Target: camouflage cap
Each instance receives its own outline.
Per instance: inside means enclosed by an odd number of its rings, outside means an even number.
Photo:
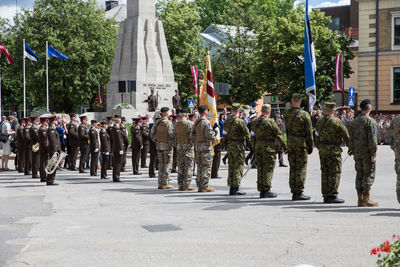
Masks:
[[[292,100],[296,102],[302,100],[302,96],[300,94],[296,93],[292,95]]]
[[[242,106],[238,103],[233,103],[232,106],[232,110],[234,111],[238,111],[241,107]]]
[[[271,109],[271,105],[269,104],[266,104],[262,105],[261,111],[266,112],[270,111]]]
[[[336,108],[336,103],[332,102],[326,102],[325,104],[325,108],[332,109]]]

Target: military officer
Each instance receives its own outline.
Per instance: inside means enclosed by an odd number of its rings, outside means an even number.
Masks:
[[[142,137],[143,142],[141,152],[141,167],[143,168],[147,168],[148,166],[146,165],[147,155],[149,151],[150,139],[150,132],[148,123],[149,123],[145,116],[142,119],[141,131]]]
[[[281,114],[279,110],[276,110],[275,113],[275,121],[280,129],[280,130],[283,136],[286,132],[286,128],[284,120],[282,119]],[[277,143],[277,147],[279,163],[279,167],[289,167],[285,164],[284,160],[283,153],[284,152],[282,147],[280,145],[278,141]]]
[[[168,118],[169,108],[164,106],[161,110],[161,118],[156,122],[151,131],[150,136],[152,140],[156,143],[157,154],[159,166],[158,177],[158,189],[173,189],[174,187],[169,184],[172,164],[173,148],[173,126],[172,122]]]
[[[60,137],[57,130],[56,129],[57,121],[57,117],[55,116],[50,118],[50,123],[51,123],[48,129],[47,130],[47,134],[49,142],[48,153],[50,159],[56,152],[60,153],[61,151],[61,144]],[[46,184],[49,186],[58,185],[54,182],[55,180],[56,173],[57,171],[57,167],[54,172],[52,174],[48,174],[47,177]]]
[[[291,102],[292,106],[285,114],[285,119],[287,134],[288,156],[290,168],[289,182],[293,201],[304,200],[308,200],[311,198],[303,194],[307,170],[308,153],[310,155],[313,151],[313,134],[310,116],[307,112],[300,109],[302,98],[300,94],[293,94]]]
[[[108,122],[106,121],[101,121],[100,139],[101,149],[100,148],[101,156],[101,179],[108,179],[107,177],[107,173],[109,161],[109,157],[111,152],[111,148],[110,137],[107,130],[108,126]]]
[[[143,146],[142,134],[141,129],[141,118],[133,118],[133,123],[130,129],[131,133],[131,139],[132,157],[133,175],[140,175],[139,171],[140,153]]]
[[[114,118],[112,117],[107,117],[108,122],[108,126],[107,131],[110,137],[110,144],[113,148],[112,131],[114,124]],[[113,159],[114,153],[110,153],[109,159],[108,170],[111,170],[113,166]]]
[[[31,117],[32,122],[32,126],[29,130],[29,134],[31,139],[31,145],[32,147],[37,144],[39,144],[39,134],[38,136],[39,126],[40,121],[39,117]],[[38,172],[39,168],[39,150],[35,152],[32,151],[32,178],[39,178]]]
[[[32,161],[32,147],[30,135],[30,129],[32,125],[32,123],[31,118],[26,118],[26,125],[24,129],[24,154],[25,152],[24,158],[25,156],[24,173],[26,175],[31,175]]]
[[[178,179],[179,191],[191,191],[195,189],[190,185],[192,179],[193,171],[194,152],[192,135],[193,127],[194,123],[188,120],[188,111],[185,109],[180,109],[180,118],[175,125],[174,130],[175,144],[177,148]]]
[[[114,155],[113,162],[113,182],[121,182],[120,179],[120,174],[122,166],[122,161],[124,153],[124,147],[123,132],[122,132],[120,127],[121,123],[121,119],[117,117],[114,120],[115,123],[112,130],[112,137],[113,143],[112,150]]]
[[[98,163],[100,144],[100,142],[98,130],[98,122],[95,120],[91,120],[91,127],[89,131],[90,152],[90,160],[91,158],[90,167],[90,176],[97,176]]]
[[[241,179],[243,175],[244,162],[245,156],[245,142],[250,140],[250,134],[245,121],[239,117],[240,104],[234,103],[231,110],[232,114],[225,122],[224,127],[223,143],[227,149],[228,159],[228,185],[230,189],[229,195],[245,195],[246,193],[239,190],[241,183]]]
[[[252,136],[252,146],[254,146],[257,163],[257,188],[260,193],[260,198],[273,198],[277,197],[277,193],[271,192],[273,174],[275,166],[277,150],[276,145],[277,141],[285,154],[287,151],[287,147],[280,130],[276,122],[270,118],[271,112],[271,105],[267,104],[262,106],[262,115],[252,123],[252,131],[254,132],[254,136]]]
[[[356,178],[356,188],[358,196],[358,206],[367,207],[378,206],[378,203],[370,200],[370,191],[375,179],[376,158],[377,148],[377,122],[369,116],[371,109],[371,102],[369,99],[365,99],[360,103],[361,113],[354,121],[351,127],[350,134],[350,153],[354,153],[355,167],[357,173]]]
[[[128,132],[126,128],[126,118],[124,117],[121,118],[121,123],[120,127],[123,134],[124,148],[124,153],[122,161],[122,166],[121,171],[125,171],[126,166],[127,162],[127,158],[126,160],[127,154],[127,150],[129,146],[129,141]]]
[[[49,153],[48,151],[49,143],[47,132],[49,120],[48,118],[41,118],[41,127],[40,127],[38,132],[39,138],[39,144],[40,164],[40,168],[39,166],[40,174],[40,181],[45,183],[47,179],[47,175],[45,171],[46,167],[48,163]]]
[[[73,113],[69,115],[71,120],[70,122],[67,126],[68,134],[67,136],[68,144],[70,147],[69,163],[69,167],[71,171],[77,171],[76,165],[76,161],[78,156],[79,148],[79,136],[78,132],[79,124],[77,121],[77,114]]]
[[[397,181],[396,190],[398,202],[400,203],[400,115],[396,115],[393,119],[390,125],[390,131],[389,129],[390,139],[390,145],[395,154],[395,169],[397,177]]]
[[[84,168],[85,168],[85,164],[87,157],[88,153],[89,141],[89,137],[88,133],[89,131],[87,128],[87,122],[88,120],[86,116],[82,116],[80,117],[81,123],[78,129],[79,142],[80,152],[79,172],[80,173],[85,173]]]
[[[325,103],[324,116],[318,120],[315,127],[316,147],[318,148],[319,152],[321,171],[322,195],[323,193],[324,203],[344,203],[344,200],[337,197],[341,174],[342,160],[342,150],[341,145],[344,141],[348,146],[349,142],[349,135],[345,125],[342,120],[334,116],[336,112],[336,103],[327,102]]]
[[[17,163],[19,173],[23,173],[24,171],[25,158],[24,143],[24,129],[26,125],[25,123],[25,119],[24,118],[20,120],[19,129],[18,127],[16,135],[17,141],[17,149],[18,165]]]
[[[179,96],[179,91],[177,90],[175,90],[175,94],[172,99],[173,108],[175,109],[177,114],[179,114],[181,109],[182,109],[181,98],[180,94]]]
[[[216,136],[218,133],[213,129],[209,120],[208,119],[208,111],[207,106],[199,106],[198,110],[200,116],[197,120],[194,126],[192,133],[193,137],[195,141],[195,159],[197,166],[197,174],[196,181],[198,188],[198,192],[214,192],[216,189],[208,186],[211,174],[211,170],[213,157],[212,153],[213,145],[216,140]]]
[[[149,98],[147,100],[148,104],[148,108],[149,112],[155,112],[158,106],[158,102],[157,97],[154,93],[154,91],[155,90],[151,89],[151,95],[147,97]]]
[[[155,172],[157,165],[158,167],[157,151],[156,146],[156,142],[149,136],[150,145],[149,146],[150,159],[149,168],[149,176],[150,178],[154,178],[156,177]],[[160,113],[158,112],[156,112],[153,118],[153,124],[152,122],[149,126],[149,129],[150,133],[155,124],[161,119]]]
[[[174,145],[173,150],[173,160],[171,173],[175,173],[177,172],[176,167],[177,169],[177,149]],[[179,118],[179,116],[175,114],[170,116],[172,120],[173,126],[174,129],[175,127],[175,126]]]

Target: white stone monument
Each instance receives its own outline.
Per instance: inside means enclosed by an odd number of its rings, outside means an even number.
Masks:
[[[156,19],[155,14],[155,0],[127,0],[127,19],[121,22],[111,75],[110,82],[107,86],[107,106],[108,112],[112,110],[116,104],[123,103],[130,103],[136,110],[136,112],[147,112],[148,104],[144,102],[150,94],[150,90],[154,88],[156,96],[158,94],[158,109],[164,106],[172,107],[172,98],[174,94],[174,90],[177,90],[177,84],[174,79],[174,75],[165,37],[162,22]]]

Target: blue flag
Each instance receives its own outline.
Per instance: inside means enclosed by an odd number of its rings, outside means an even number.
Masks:
[[[25,46],[24,57],[36,62],[40,60],[39,58],[27,44],[25,44]]]
[[[309,98],[309,108],[311,113],[316,102],[316,85],[315,81],[316,63],[315,57],[314,46],[311,32],[310,21],[308,11],[308,0],[306,0],[306,6],[305,29],[304,52],[304,57],[305,81],[306,93]]]
[[[67,60],[70,58],[66,56],[60,52],[53,48],[49,45],[48,46],[48,57],[53,57],[61,59],[65,59]]]

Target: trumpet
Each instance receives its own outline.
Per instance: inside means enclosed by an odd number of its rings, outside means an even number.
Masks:
[[[60,151],[62,152],[55,152],[49,161],[45,169],[45,173],[48,175],[50,175],[54,173],[62,160],[66,158],[67,154],[67,153]]]
[[[40,147],[39,143],[37,143],[32,146],[32,150],[35,154],[38,150],[39,152]]]

